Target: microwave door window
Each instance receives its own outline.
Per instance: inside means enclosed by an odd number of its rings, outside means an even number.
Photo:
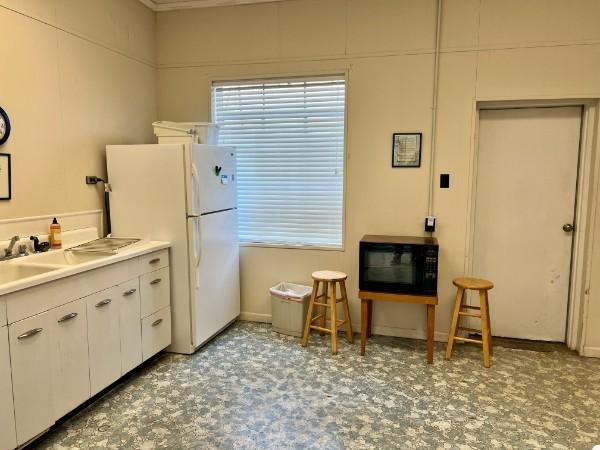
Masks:
[[[416,266],[413,254],[411,250],[391,246],[389,247],[369,249],[366,255],[366,270],[365,277],[367,282],[396,284],[405,285],[414,285],[416,280]]]

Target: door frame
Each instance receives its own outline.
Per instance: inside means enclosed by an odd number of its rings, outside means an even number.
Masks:
[[[567,98],[563,99],[478,99],[473,102],[472,129],[470,146],[468,182],[467,222],[464,273],[473,274],[473,249],[474,243],[478,154],[479,150],[478,134],[479,130],[479,114],[481,110],[500,109],[538,108],[575,106],[582,107],[581,130],[577,181],[576,185],[575,226],[573,238],[565,344],[571,349],[576,350],[582,355],[584,351],[588,293],[591,271],[591,254],[598,193],[598,183],[592,181],[597,179],[600,172],[600,158],[595,158],[596,132],[598,121],[598,98]]]

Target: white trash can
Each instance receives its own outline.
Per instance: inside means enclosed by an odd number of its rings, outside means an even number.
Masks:
[[[274,286],[270,289],[271,297],[272,325],[274,331],[284,334],[298,337],[302,337],[307,312],[308,304],[312,291],[312,287],[291,283],[283,282]]]

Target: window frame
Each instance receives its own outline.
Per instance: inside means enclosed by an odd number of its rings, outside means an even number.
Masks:
[[[342,206],[342,217],[341,244],[328,246],[320,244],[301,244],[285,243],[263,242],[239,242],[239,247],[248,247],[282,249],[308,250],[331,251],[345,252],[346,248],[346,222],[347,200],[348,149],[348,103],[349,69],[344,69],[325,72],[321,72],[298,74],[271,74],[260,76],[222,76],[208,77],[209,103],[209,115],[211,122],[215,122],[214,118],[215,112],[214,103],[213,88],[215,84],[221,84],[230,83],[234,84],[251,83],[257,83],[273,81],[298,81],[323,80],[328,78],[335,79],[343,79],[345,84],[344,101],[344,119],[343,168],[342,191],[343,195]]]

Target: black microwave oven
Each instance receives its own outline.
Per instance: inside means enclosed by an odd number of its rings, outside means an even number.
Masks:
[[[436,238],[425,237],[367,235],[360,241],[359,270],[359,287],[361,291],[396,293],[422,295],[437,295],[438,266],[438,258],[439,246]]]

